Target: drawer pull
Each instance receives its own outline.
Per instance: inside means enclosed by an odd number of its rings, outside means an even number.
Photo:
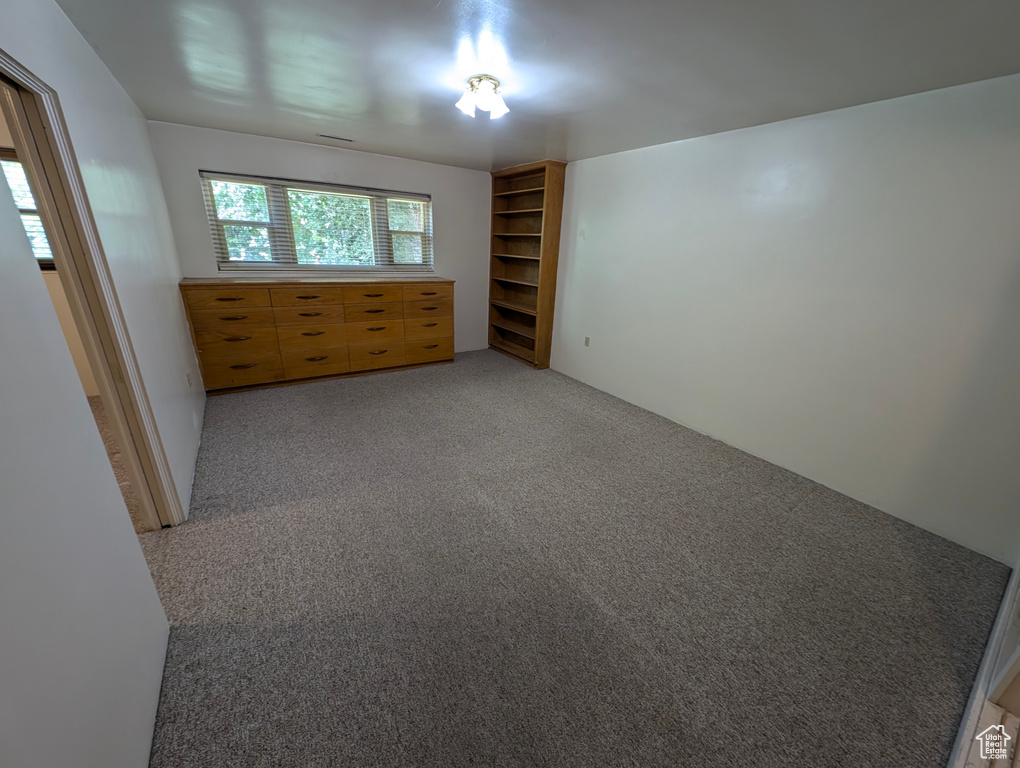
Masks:
[[[320,295],[306,295],[302,296],[296,296],[297,299],[304,300],[311,300],[315,299],[320,298]]]
[[[373,355],[380,355],[385,353],[389,351],[387,350],[378,350],[376,351],[372,351],[368,352],[368,354]]]
[[[312,362],[316,362],[324,360],[329,357],[325,355],[320,355],[322,356],[317,356],[305,358],[306,361]]]
[[[384,326],[380,327],[373,327],[365,329],[368,331],[375,332],[386,330],[385,329],[387,328]]]
[[[244,364],[234,365],[230,366],[231,369],[240,370],[250,369],[254,367],[258,364],[252,363],[250,364]]]
[[[216,300],[222,302],[227,302],[240,301],[244,300],[244,297],[217,297]]]
[[[371,298],[376,298],[384,296],[384,294],[380,293],[373,293],[369,294],[363,294],[364,297]]]
[[[365,310],[365,313],[370,313],[372,314],[385,312],[385,310],[383,309],[372,309],[368,310]]]
[[[225,342],[239,342],[251,339],[253,337],[247,336],[238,336],[234,337],[223,338]]]
[[[424,345],[423,348],[426,349],[433,349],[438,347],[440,345],[436,344],[433,344],[429,345]]]
[[[233,316],[223,316],[218,319],[225,321],[237,321],[247,319],[248,316],[244,315],[237,315]]]
[[[421,292],[420,295],[425,296],[432,296],[437,295],[437,292]]]
[[[297,314],[301,317],[315,317],[320,315],[324,313],[320,312],[307,312],[305,313],[299,313]]]
[[[306,336],[312,337],[320,335],[322,335],[326,332],[322,331],[315,331],[313,332],[302,332],[301,335]]]
[[[438,325],[439,324],[435,322],[431,322],[433,323],[422,324],[421,327],[428,328],[434,327]]]
[[[438,309],[438,307],[436,306],[432,306],[428,307],[421,307],[420,309],[423,311],[432,311]]]

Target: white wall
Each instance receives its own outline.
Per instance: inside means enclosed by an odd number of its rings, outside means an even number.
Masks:
[[[86,395],[92,397],[100,394],[84,348],[83,343],[72,315],[67,298],[57,273],[52,271],[42,273],[43,278],[63,335],[71,356],[78,377]]]
[[[309,180],[432,194],[436,274],[457,281],[455,289],[456,348],[459,352],[487,347],[488,256],[491,182],[488,173],[319,145],[151,121],[150,132],[185,277],[215,277],[217,273],[213,245],[200,186],[199,169]],[[231,271],[230,277],[244,274]]]
[[[38,268],[6,189],[0,197],[0,572],[0,766],[143,768],[147,762],[162,672],[168,626]],[[188,389],[185,373],[198,374],[175,284],[180,273],[145,123],[137,109],[52,0],[0,0],[0,46],[58,91],[129,328],[183,502],[188,503],[203,403],[202,392]]]
[[[38,268],[5,181],[0,174],[0,329],[0,499],[0,765],[23,768],[144,768],[147,764],[169,629],[122,498]]]
[[[0,0],[0,46],[58,92],[126,322],[182,503],[188,506],[204,406],[198,370],[177,286],[180,273],[165,204],[148,137],[147,125],[140,112],[53,0]],[[189,388],[186,375],[190,374],[197,387]]]
[[[568,171],[552,365],[557,370],[825,484],[981,552],[1012,563],[1020,556],[1020,111],[1020,75],[805,118],[577,162]]]

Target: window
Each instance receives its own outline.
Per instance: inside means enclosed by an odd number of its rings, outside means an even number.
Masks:
[[[34,254],[41,267],[48,270],[54,269],[53,256],[24,167],[13,150],[0,149],[0,166],[8,184],[21,217],[22,223],[30,242]]]
[[[433,268],[431,197],[426,195],[202,171],[201,177],[219,270],[275,269],[432,272]]]

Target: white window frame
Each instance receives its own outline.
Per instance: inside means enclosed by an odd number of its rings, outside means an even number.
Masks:
[[[359,273],[378,274],[382,272],[430,274],[434,272],[431,195],[243,174],[201,170],[200,175],[205,206],[209,221],[218,271],[293,271]],[[298,192],[321,192],[370,198],[374,263],[370,265],[307,264],[298,262],[286,193],[288,189]],[[212,180],[265,186],[269,221],[224,220],[219,219],[211,184]],[[224,227],[232,225],[267,228],[272,261],[230,260]],[[387,202],[391,200],[421,203],[425,205],[424,231],[390,230],[389,215]],[[422,241],[422,263],[397,263],[394,259],[392,243],[394,235],[418,235]]]

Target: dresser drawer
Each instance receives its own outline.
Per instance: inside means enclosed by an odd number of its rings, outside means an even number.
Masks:
[[[353,345],[348,348],[351,370],[358,371],[404,365],[404,344],[400,342],[362,345]]]
[[[404,302],[403,307],[404,318],[414,318],[440,316],[452,316],[453,312],[453,301],[426,301]]]
[[[363,286],[348,286],[343,289],[344,304],[382,303],[389,302],[399,302],[403,301],[401,286],[397,285],[367,285]]]
[[[302,325],[318,323],[343,323],[345,319],[343,305],[317,305],[313,307],[277,307],[272,310],[276,326],[293,325]]]
[[[291,326],[284,326],[277,329],[277,333],[281,352],[285,353],[291,350],[304,350],[347,346],[347,332],[345,324],[321,324],[319,325]]]
[[[202,374],[205,388],[210,390],[266,383],[284,379],[283,368],[279,354],[272,354],[254,355],[235,361],[212,361],[202,360]]]
[[[274,288],[270,289],[273,307],[311,306],[326,304],[343,304],[343,289],[335,286],[308,286],[296,288]]]
[[[269,289],[263,288],[223,286],[215,288],[188,288],[183,291],[184,298],[189,309],[217,308],[234,309],[260,306],[265,307],[270,306],[270,300]]]
[[[453,300],[453,286],[449,284],[413,284],[403,286],[402,291],[402,300],[406,302],[417,301],[428,301]]]
[[[357,322],[362,321],[399,319],[403,317],[403,305],[399,303],[382,303],[380,304],[349,304],[345,306],[345,318],[347,322]]]
[[[286,378],[291,379],[305,378],[350,372],[347,346],[336,347],[311,350],[285,350],[282,354],[283,365]]]
[[[407,364],[416,364],[433,361],[453,359],[454,353],[453,338],[422,340],[411,342],[405,344],[405,360]]]
[[[274,323],[273,309],[267,307],[263,308],[242,309],[232,310],[226,307],[222,309],[197,309],[189,311],[194,331],[219,330],[231,328],[242,328],[252,326],[272,327]]]
[[[225,361],[234,362],[250,357],[278,353],[276,328],[259,328],[242,328],[223,330],[198,331],[195,335],[198,353],[201,361]]]
[[[404,340],[408,342],[423,339],[452,337],[454,333],[453,317],[449,316],[442,317],[429,317],[404,320]]]
[[[402,319],[387,321],[372,321],[347,324],[348,334],[348,343],[352,345],[365,344],[379,344],[403,341],[404,336]]]

